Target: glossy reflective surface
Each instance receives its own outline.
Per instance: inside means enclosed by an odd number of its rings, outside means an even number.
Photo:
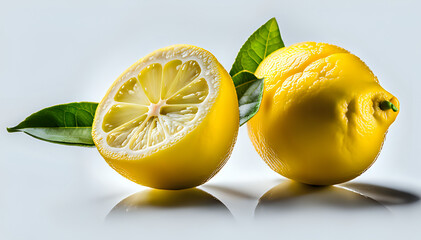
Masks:
[[[202,190],[195,188],[183,190],[165,190],[149,189],[133,194],[119,202],[110,212],[107,216],[107,219],[117,220],[129,218],[137,222],[143,222],[147,224],[157,220],[158,221],[173,222],[173,224],[179,224],[187,215],[189,219],[195,219],[196,223],[203,221],[207,222],[213,220],[229,219],[233,219],[229,211],[223,203],[208,193]]]
[[[3,1],[0,5],[0,157],[0,240],[40,239],[47,240],[122,239],[354,239],[418,239],[421,234],[421,162],[419,152],[421,129],[417,123],[421,122],[419,67],[421,33],[418,29],[420,3],[416,1],[270,1],[160,1],[38,1]],[[344,47],[361,58],[375,73],[384,87],[391,90],[400,100],[402,109],[396,121],[389,130],[382,152],[374,165],[365,173],[352,182],[332,187],[310,187],[286,180],[269,169],[256,153],[248,138],[246,128],[242,126],[232,156],[224,168],[212,180],[196,189],[173,193],[149,189],[128,181],[110,168],[94,148],[80,148],[49,144],[22,134],[7,134],[6,128],[17,124],[31,113],[51,105],[76,101],[99,101],[119,74],[131,64],[153,50],[177,43],[195,44],[211,51],[229,71],[238,50],[252,32],[271,17],[277,18],[286,45],[309,40],[332,43]]]

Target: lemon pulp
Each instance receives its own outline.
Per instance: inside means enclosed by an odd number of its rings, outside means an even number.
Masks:
[[[190,127],[189,123],[196,119],[199,111],[209,94],[209,87],[206,80],[202,77],[199,77],[201,69],[197,61],[192,60],[188,61],[172,60],[163,65],[159,63],[153,63],[144,68],[136,77],[132,77],[120,87],[114,98],[114,102],[105,115],[102,128],[107,134],[107,144],[111,147],[135,151],[141,151],[168,142]]]

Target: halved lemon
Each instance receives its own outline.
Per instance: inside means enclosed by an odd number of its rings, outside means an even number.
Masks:
[[[97,108],[93,126],[93,139],[100,153],[111,167],[125,177],[139,184],[160,189],[178,189],[194,187],[204,183],[217,173],[229,158],[236,139],[239,125],[239,114],[235,88],[229,75],[213,55],[204,49],[189,45],[174,45],[156,51],[141,59],[125,71],[113,84]]]

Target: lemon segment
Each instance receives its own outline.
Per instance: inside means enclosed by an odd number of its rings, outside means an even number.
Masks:
[[[108,132],[120,126],[137,118],[141,115],[146,114],[148,111],[148,107],[146,106],[131,104],[114,104],[109,110],[105,116],[105,118],[103,122],[103,131]]]
[[[239,120],[238,106],[235,89],[230,77],[213,55],[205,50],[189,45],[177,45],[158,50],[135,63],[118,78],[100,103],[95,116],[92,135],[99,152],[115,170],[127,178],[140,184],[157,188],[176,189],[197,186],[211,178],[223,166],[230,155],[237,136]]]
[[[172,96],[167,100],[167,104],[196,104],[200,103],[204,101],[209,92],[209,88],[204,78],[199,78],[201,79],[197,79],[193,82],[182,89],[177,93]]]
[[[160,96],[162,77],[162,68],[161,64],[157,63],[155,63],[148,66],[140,72],[138,76],[138,80],[150,102],[155,104],[159,102],[160,100]]]
[[[144,114],[139,117],[138,118],[123,125],[108,133],[106,140],[107,145],[111,147],[117,148],[121,148],[125,147],[133,136],[142,125],[145,121],[148,115]]]
[[[134,78],[131,78],[121,86],[117,94],[115,95],[114,100],[117,102],[132,103],[147,106],[149,106],[151,102],[150,102],[148,98],[144,92],[142,87],[139,82],[137,78],[133,77]]]

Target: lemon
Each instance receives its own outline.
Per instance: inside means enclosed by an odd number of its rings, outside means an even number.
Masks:
[[[100,153],[110,166],[123,176],[141,185],[162,189],[181,189],[197,186],[207,181],[221,169],[229,157],[236,139],[239,125],[239,116],[237,99],[234,85],[229,75],[213,55],[204,49],[189,45],[174,45],[156,51],[139,60],[118,77],[99,104],[95,116],[92,133],[94,142]]]
[[[248,123],[249,136],[257,152],[272,169],[285,177],[304,183],[316,185],[327,185],[341,183],[357,177],[370,167],[376,159],[381,149],[387,130],[398,114],[399,102],[395,97],[380,86],[377,78],[367,66],[358,57],[339,47],[323,43],[306,42],[293,45],[276,51],[263,60],[256,71],[256,76],[265,78],[263,98],[259,111]]]

